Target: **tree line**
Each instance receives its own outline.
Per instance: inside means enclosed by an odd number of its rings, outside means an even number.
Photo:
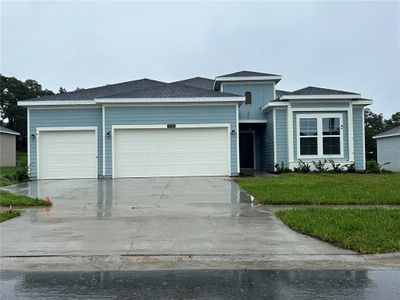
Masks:
[[[17,105],[17,101],[49,95],[54,95],[53,91],[47,89],[43,89],[41,85],[36,81],[31,79],[21,81],[13,77],[8,77],[1,75],[0,84],[1,97],[0,102],[0,111],[1,123],[9,128],[19,132],[21,135],[17,144],[17,149],[22,151],[26,150],[27,132],[27,117],[26,108]],[[372,137],[384,131],[400,125],[400,112],[394,112],[389,119],[385,119],[382,114],[376,114],[366,107],[365,112],[365,133],[366,155],[367,160],[377,159],[376,141]],[[59,93],[67,92],[65,88],[60,86]],[[7,119],[9,123],[2,123]]]

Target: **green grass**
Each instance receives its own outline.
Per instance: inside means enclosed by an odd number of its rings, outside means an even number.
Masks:
[[[237,183],[254,197],[259,203],[268,204],[365,204],[390,204],[388,205],[400,204],[400,173],[386,174],[356,174],[352,173],[342,174],[323,173],[323,174],[312,173],[306,174],[290,173],[272,177],[257,178],[251,177],[240,178],[236,179]]]
[[[10,204],[13,206],[50,206],[51,204],[41,199],[37,199],[33,198],[23,195],[17,195],[4,191],[0,191],[0,206],[9,206]]]
[[[17,152],[16,155],[16,160],[21,162],[21,167],[0,167],[0,187],[14,184],[18,183],[18,181],[14,179],[9,180],[11,179],[6,178],[6,176],[12,176],[18,172],[18,171],[22,171],[23,169],[27,167],[27,153],[25,152]]]
[[[377,207],[365,209],[361,208],[324,208],[315,208],[281,210],[275,213],[284,223],[293,229],[300,232],[320,239],[345,249],[350,249],[363,254],[383,253],[400,251],[400,209],[394,208],[379,208]]]
[[[2,212],[0,214],[0,223],[18,216],[22,213],[19,211],[17,211],[15,210],[10,213],[8,211]]]

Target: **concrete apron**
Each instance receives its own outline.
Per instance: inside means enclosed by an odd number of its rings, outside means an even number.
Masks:
[[[362,256],[350,251],[337,248],[329,244],[295,232],[287,227],[269,210],[263,210],[251,201],[251,197],[229,178],[157,178],[86,180],[55,180],[31,182],[5,188],[12,192],[42,197],[51,196],[54,204],[51,208],[25,209],[22,216],[1,224],[1,270],[16,270],[26,269],[39,270],[97,270],[183,268],[287,268],[295,267],[310,268],[333,268],[400,267],[399,259],[395,256]]]

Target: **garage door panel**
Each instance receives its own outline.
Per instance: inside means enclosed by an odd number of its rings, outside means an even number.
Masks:
[[[206,128],[168,129],[121,129],[115,130],[114,137],[114,177],[168,176],[198,176],[229,175],[229,152],[228,129],[226,128]]]
[[[40,131],[39,136],[39,179],[58,179],[81,178],[97,178],[97,150],[96,135],[94,130],[67,130],[65,131]]]

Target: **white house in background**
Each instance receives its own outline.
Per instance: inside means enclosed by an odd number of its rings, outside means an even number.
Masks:
[[[0,125],[0,167],[9,166],[15,166],[16,164],[16,136],[17,136],[21,135],[19,133],[10,129]]]
[[[400,172],[400,126],[396,127],[381,133],[373,137],[377,142],[377,154],[378,164],[383,164],[389,162],[391,163],[387,165],[384,168],[391,171]]]

